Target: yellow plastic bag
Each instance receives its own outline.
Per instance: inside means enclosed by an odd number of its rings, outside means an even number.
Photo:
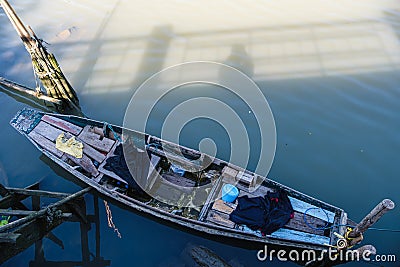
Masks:
[[[83,146],[82,142],[77,141],[73,135],[70,139],[67,139],[64,135],[64,133],[62,133],[57,137],[56,142],[56,148],[66,153],[75,157],[76,158],[82,158],[83,154]]]

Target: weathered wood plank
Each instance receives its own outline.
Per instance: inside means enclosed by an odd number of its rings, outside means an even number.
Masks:
[[[0,243],[7,243],[16,244],[17,240],[21,235],[22,234],[10,233],[0,233]]]
[[[89,145],[83,142],[83,153],[87,155],[89,157],[95,160],[100,163],[103,162],[106,157],[106,155],[98,151]],[[79,139],[76,140],[80,141]]]
[[[328,237],[303,232],[290,229],[281,228],[274,232],[270,235],[269,236],[282,239],[289,240],[298,241],[307,243],[320,244],[318,245],[329,244],[330,242],[330,238]],[[240,225],[239,228],[241,231],[252,234],[259,237],[263,237],[260,231],[255,231],[244,225]]]
[[[39,134],[53,142],[55,142],[55,141],[60,134],[64,132],[63,131],[54,127],[49,124],[45,122],[41,121],[34,129],[35,132]]]
[[[78,138],[76,138],[76,140],[83,143],[83,153],[85,154],[92,159],[96,160],[97,162],[102,163],[106,157],[106,155],[101,152],[100,152],[84,142]],[[69,133],[65,133],[65,137],[69,139],[69,137],[70,139],[73,135]]]
[[[90,158],[83,154],[82,158],[75,158],[75,157],[68,154],[65,154],[66,158],[70,159],[71,161],[80,166],[94,177],[96,177],[99,173],[97,169],[94,165]]]
[[[232,212],[235,208],[236,204],[232,203],[229,203],[232,205],[227,205],[223,200],[219,199],[215,201],[212,207],[213,210],[216,210],[223,213],[228,214],[232,213]]]
[[[20,194],[20,195],[37,196],[55,198],[63,198],[68,196],[71,194],[65,193],[55,192],[40,190],[34,190],[17,188],[13,188],[7,187],[6,189],[13,193]]]
[[[26,216],[31,214],[37,211],[21,210],[12,210],[4,209],[0,209],[0,215],[9,216]]]
[[[0,208],[4,209],[8,208],[24,210],[28,210],[28,209],[24,204],[19,201],[21,201],[27,198],[29,196],[24,195],[14,194],[10,193],[12,194],[7,195],[0,199]],[[39,187],[39,182],[37,182],[33,184],[26,187],[24,188],[27,189],[38,189]]]
[[[60,129],[68,132],[76,136],[82,131],[82,127],[80,127],[76,125],[66,121],[59,118],[47,115],[44,115],[41,120],[46,122]]]
[[[79,135],[79,139],[95,148],[100,151],[108,153],[111,149],[115,142],[115,141],[105,137],[104,136],[102,140],[100,140],[100,135],[90,131],[90,126],[85,126],[85,127]]]
[[[326,223],[326,221],[314,217],[309,215],[306,215],[306,219],[308,224],[315,228],[314,229],[309,227],[304,221],[304,213],[294,212],[294,216],[285,226],[285,228],[287,228],[309,233],[320,235],[324,235],[324,230],[314,230],[317,228],[321,228],[325,227]]]
[[[270,236],[273,237],[289,240],[301,241],[302,242],[317,244],[321,245],[330,243],[330,238],[325,236],[317,235],[309,233],[305,233],[303,232],[290,229],[281,228],[271,234]]]
[[[27,216],[0,227],[0,232],[6,232],[10,230],[18,227],[24,224],[34,220],[45,215],[47,212],[48,208],[52,209],[53,208],[57,208],[69,202],[82,196],[88,192],[93,189],[91,187],[87,187],[75,193],[70,195],[67,197],[60,200],[53,204],[51,204],[45,208],[41,209],[40,211],[36,211]]]
[[[36,128],[28,134],[30,138],[31,138],[41,147],[46,150],[50,152],[59,158],[63,155],[63,152],[59,150],[55,147],[55,143],[51,142],[51,141],[44,137],[40,134],[36,132]]]
[[[213,223],[227,227],[232,228],[234,228],[235,224],[235,223],[229,220],[229,215],[215,211],[211,210],[209,212],[206,220]]]
[[[307,215],[313,216],[322,220],[327,221],[331,223],[334,221],[335,213],[326,210],[325,209],[326,213],[319,208],[315,206],[305,202],[293,197],[289,196],[293,209],[298,212],[303,213],[307,211]],[[328,214],[328,219],[327,217]]]

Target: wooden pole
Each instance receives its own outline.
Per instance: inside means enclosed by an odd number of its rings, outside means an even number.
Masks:
[[[76,93],[65,77],[53,54],[49,53],[42,43],[43,41],[39,39],[30,27],[25,27],[25,26],[9,3],[5,0],[0,0],[0,3],[9,19],[17,32],[30,55],[35,72],[45,88],[48,96],[57,99],[62,100],[62,105],[56,105],[57,109],[62,112],[66,111],[78,115],[83,115],[81,111]]]
[[[30,46],[33,44],[30,41],[31,37],[27,29],[19,18],[16,14],[16,13],[10,4],[5,0],[0,0],[0,3],[6,14],[9,19],[20,37],[23,41],[25,45],[25,43]]]
[[[85,194],[91,190],[91,189],[92,188],[88,187],[84,189],[69,196],[53,204],[49,205],[49,206],[31,214],[26,217],[19,219],[8,224],[0,227],[0,232],[4,232],[21,225],[37,218],[43,216],[47,213],[48,208],[56,208],[72,200]]]
[[[393,201],[389,199],[385,199],[382,201],[355,227],[352,232],[348,233],[350,238],[355,238],[356,241],[350,242],[350,246],[354,245],[359,242],[360,240],[357,241],[357,237],[359,237],[370,227],[374,224],[387,212],[393,209],[394,209],[395,205]]]

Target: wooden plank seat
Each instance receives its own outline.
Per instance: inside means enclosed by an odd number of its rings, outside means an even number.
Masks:
[[[329,244],[330,240],[330,238],[325,236],[318,235],[310,233],[307,233],[291,229],[281,228],[269,235],[268,236],[281,239],[298,241],[322,245],[325,244]],[[259,237],[263,237],[260,231],[256,231],[252,230],[246,226],[245,225],[241,225],[237,228],[244,232],[252,234]]]
[[[81,133],[78,135],[79,139],[93,147],[98,150],[107,153],[109,153],[111,149],[115,143],[115,141],[106,137],[102,137],[98,134],[94,132],[93,133],[92,127],[88,126],[85,126]]]
[[[66,132],[68,132],[76,136],[82,131],[82,127],[80,127],[76,125],[66,121],[53,116],[48,115],[44,115],[41,119],[41,120],[50,124],[55,127],[60,129]]]
[[[235,208],[236,208],[237,204],[235,203],[229,203],[225,202],[221,199],[217,199],[213,204],[212,209],[223,213],[228,214],[232,213]]]
[[[55,147],[55,143],[51,142],[51,141],[44,137],[33,129],[28,135],[31,138],[41,147],[46,150],[51,152],[53,154],[59,158],[61,158],[63,154],[63,152],[59,150]]]
[[[229,220],[229,215],[215,210],[210,210],[206,218],[207,221],[212,223],[230,228],[234,228],[235,227],[235,223]]]
[[[78,137],[74,138],[78,141],[83,143],[83,153],[87,155],[90,158],[96,161],[100,164],[101,163],[105,160],[106,156],[106,154],[99,151],[95,149],[94,148],[83,141]],[[69,139],[69,137],[70,139],[73,135],[69,133],[65,133],[65,137]]]
[[[78,138],[77,137],[77,141],[81,141],[83,144],[83,157],[80,159],[76,158],[61,151],[56,148],[55,141],[60,134],[64,133],[66,138],[71,138],[73,135],[68,132],[66,132],[51,125],[46,122],[42,121],[29,133],[30,137],[40,146],[44,148],[52,153],[56,156],[60,158],[63,156],[63,160],[66,161],[68,159],[77,165],[81,166],[86,172],[90,173],[91,176],[96,177],[99,173],[97,169],[90,158],[100,161],[100,162],[104,160],[105,156],[98,152],[87,144]]]
[[[38,122],[40,123],[32,130],[46,138],[52,142],[55,142],[57,138],[60,134],[64,133],[64,131],[53,126],[43,121]]]

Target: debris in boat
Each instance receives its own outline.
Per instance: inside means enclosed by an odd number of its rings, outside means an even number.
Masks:
[[[122,237],[118,229],[115,225],[113,221],[112,213],[107,201],[106,200],[102,200],[104,201],[108,223],[108,226],[114,230],[119,238],[123,238]]]
[[[66,153],[74,157],[79,159],[83,157],[83,143],[76,140],[74,136],[70,137],[69,139],[64,136],[64,133],[61,133],[56,139],[56,147],[57,149]]]

